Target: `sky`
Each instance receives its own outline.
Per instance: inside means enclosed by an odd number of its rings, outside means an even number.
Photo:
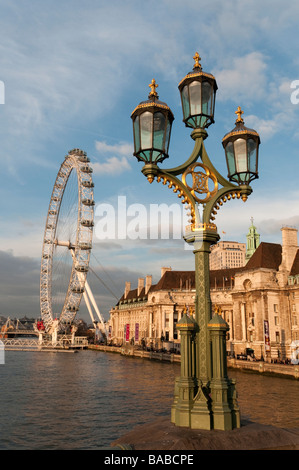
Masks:
[[[193,68],[195,51],[200,52],[202,69],[214,75],[218,86],[216,98],[215,123],[209,127],[205,145],[213,165],[226,177],[227,172],[222,142],[223,136],[235,127],[236,107],[242,106],[245,125],[256,130],[260,135],[259,179],[252,182],[253,192],[246,203],[235,201],[225,204],[215,219],[222,240],[233,240],[245,243],[252,217],[263,242],[281,243],[281,227],[286,225],[298,228],[299,120],[299,36],[298,27],[299,5],[295,0],[236,1],[168,0],[151,0],[144,2],[133,0],[85,0],[42,0],[1,0],[0,8],[0,315],[15,317],[40,315],[39,298],[39,281],[43,234],[52,189],[59,168],[69,150],[78,147],[86,152],[91,161],[95,186],[95,222],[91,266],[97,277],[89,273],[89,281],[103,317],[107,320],[109,310],[122,295],[126,280],[137,288],[137,278],[152,274],[154,283],[159,280],[162,265],[177,270],[191,270],[195,268],[192,251],[187,249],[176,225],[185,219],[183,208],[175,194],[166,187],[155,182],[150,185],[140,171],[143,165],[133,156],[133,139],[131,113],[140,102],[147,99],[151,80],[155,78],[160,99],[168,104],[175,116],[170,143],[170,157],[162,163],[161,168],[173,167],[185,161],[194,148],[189,130],[183,123],[178,83]],[[151,224],[151,207],[162,203],[181,211],[182,216],[173,220],[174,230],[169,237],[134,237],[134,222],[136,231],[136,212]],[[103,227],[103,210],[111,207],[109,227]],[[112,228],[124,222],[121,238]],[[83,304],[78,316],[88,317]],[[126,217],[120,223],[119,214]]]

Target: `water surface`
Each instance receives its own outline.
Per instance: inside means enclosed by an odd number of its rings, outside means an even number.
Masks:
[[[160,416],[169,416],[173,397],[174,379],[179,373],[179,365],[126,357],[115,354],[96,351],[81,351],[75,354],[65,353],[5,351],[5,365],[0,365],[0,449],[97,449],[109,446],[111,442],[138,425],[154,420]],[[237,379],[238,399],[242,415],[258,422],[286,428],[299,427],[298,404],[299,381],[269,377],[229,369],[229,376]]]

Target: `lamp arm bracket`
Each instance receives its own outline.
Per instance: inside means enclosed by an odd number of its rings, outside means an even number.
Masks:
[[[202,137],[195,139],[195,142],[193,150],[190,156],[186,161],[185,163],[176,167],[168,169],[164,169],[166,173],[176,176],[184,173],[185,170],[191,165],[196,162],[201,154],[203,146],[203,137]]]
[[[249,194],[251,194],[252,190],[250,186],[236,186],[230,184],[230,187],[224,187],[218,190],[215,196],[208,201],[205,205],[203,212],[203,223],[212,223],[216,216],[217,212],[224,203],[232,199],[241,199],[245,202]]]
[[[230,188],[232,189],[237,187],[222,176],[216,169],[210,160],[210,159],[206,151],[204,144],[203,143],[201,150],[201,158],[204,165],[205,165],[213,172],[217,179],[219,183],[220,184],[224,187]]]

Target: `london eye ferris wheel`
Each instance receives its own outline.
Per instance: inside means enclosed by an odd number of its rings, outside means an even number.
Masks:
[[[72,324],[80,305],[83,295],[85,295],[86,279],[89,267],[94,223],[94,196],[93,192],[94,184],[92,178],[92,168],[85,152],[79,149],[73,149],[66,156],[64,161],[61,165],[54,184],[47,215],[44,234],[42,251],[40,281],[40,298],[41,316],[46,332],[50,332],[55,322],[61,330],[66,325]]]

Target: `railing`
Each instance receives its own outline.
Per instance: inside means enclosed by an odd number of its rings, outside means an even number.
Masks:
[[[35,350],[64,349],[87,348],[88,344],[87,337],[75,337],[64,335],[58,338],[56,342],[51,339],[45,339],[41,342],[36,338],[5,338],[1,340],[5,350]]]
[[[26,349],[38,349],[39,347],[39,343],[37,338],[31,338],[33,339],[27,338],[28,339],[16,338],[5,338],[1,340],[4,346],[5,351],[6,350],[13,349],[21,349],[19,350]]]

